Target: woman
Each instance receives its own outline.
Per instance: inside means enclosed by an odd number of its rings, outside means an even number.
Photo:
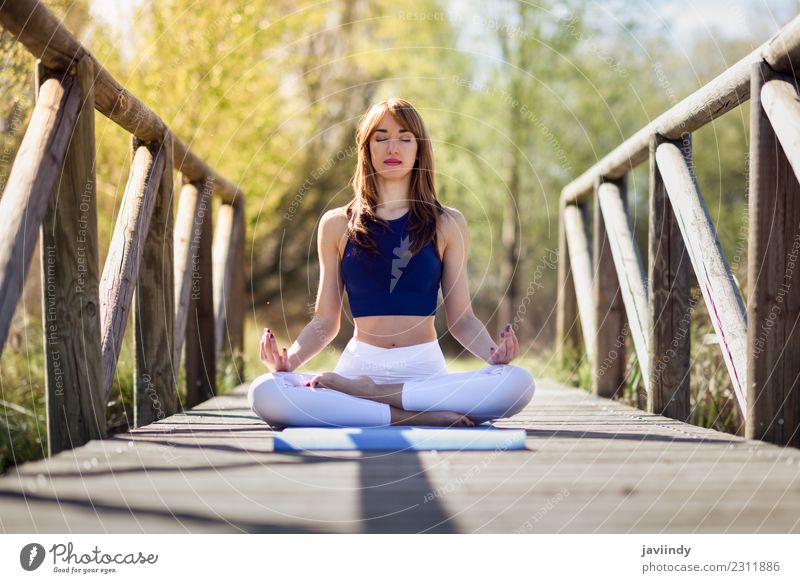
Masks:
[[[319,227],[320,282],[314,317],[290,347],[280,350],[272,330],[267,327],[261,340],[261,359],[271,371],[253,380],[247,396],[254,411],[272,426],[356,426],[417,425],[472,426],[477,422],[512,416],[522,410],[534,395],[534,380],[528,370],[508,363],[518,355],[520,345],[509,323],[496,344],[472,311],[467,278],[468,231],[464,216],[456,209],[442,206],[435,197],[433,152],[423,120],[415,108],[405,99],[394,98],[372,105],[357,129],[358,163],[353,182],[355,196],[348,205],[324,212]],[[449,374],[433,323],[440,284],[449,331],[469,351],[490,364],[477,371]],[[320,352],[338,334],[345,287],[356,327],[334,371],[319,374],[291,372]]]

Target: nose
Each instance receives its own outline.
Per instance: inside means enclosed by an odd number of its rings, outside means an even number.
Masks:
[[[395,138],[389,138],[388,141],[387,153],[391,154],[396,153],[398,152],[399,148],[398,141],[400,140]]]

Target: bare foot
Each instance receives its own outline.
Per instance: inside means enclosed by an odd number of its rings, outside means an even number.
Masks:
[[[393,416],[392,425],[406,425],[460,427],[472,427],[476,426],[476,422],[464,414],[450,411],[436,411],[418,412],[399,410],[392,410]]]
[[[334,389],[356,397],[367,398],[373,398],[377,397],[376,384],[369,376],[359,376],[352,379],[332,372],[325,372],[314,376],[310,381],[305,383],[305,386],[316,387],[325,387]]]

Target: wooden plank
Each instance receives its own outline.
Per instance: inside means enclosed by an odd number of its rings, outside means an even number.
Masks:
[[[796,131],[797,125],[796,108],[785,104],[785,99],[797,99],[797,92],[793,85],[776,76],[768,66],[758,64],[753,66],[750,132],[750,171],[748,273],[749,291],[747,305],[748,330],[747,339],[747,400],[746,435],[750,438],[759,439],[783,445],[800,446],[800,279],[797,275],[800,248],[800,189],[791,158],[797,155]]]
[[[80,107],[80,89],[70,75],[61,79],[49,78],[42,83],[30,122],[21,143],[0,202],[0,215],[3,219],[3,228],[0,232],[0,353],[3,348],[36,244],[42,222],[46,212],[48,200],[60,171]]]
[[[580,338],[580,330],[577,311],[577,301],[568,252],[564,219],[564,203],[559,202],[559,243],[557,305],[557,324],[556,349],[560,363],[564,366],[569,366],[568,362],[576,358],[579,352]]]
[[[230,306],[229,299],[234,270],[240,268],[234,264],[236,256],[236,242],[239,237],[238,229],[240,224],[236,221],[234,206],[223,204],[217,210],[216,226],[213,241],[212,259],[213,267],[213,295],[215,326],[215,354],[220,355],[227,326],[227,313]]]
[[[228,266],[223,265],[219,269],[229,269],[229,284],[226,284],[224,296],[215,292],[215,312],[217,316],[217,353],[218,371],[225,374],[229,382],[233,382],[238,385],[244,382],[244,317],[247,301],[245,289],[244,238],[244,213],[242,208],[237,206],[228,206],[232,223],[230,232],[231,242],[227,258]],[[215,279],[215,291],[217,284],[217,239],[220,230],[218,225],[214,243],[215,264],[213,268]],[[221,314],[217,301],[220,296],[225,298],[224,309]],[[224,204],[220,209],[226,209]],[[219,317],[223,318],[221,325]]]
[[[585,228],[582,208],[577,205],[566,205],[563,210],[564,224],[571,269],[575,290],[592,290],[592,254]],[[596,329],[595,314],[592,295],[588,293],[581,293],[576,295],[585,348],[592,362],[594,358],[595,340]]]
[[[609,398],[621,395],[624,390],[626,366],[626,344],[627,328],[625,324],[625,309],[614,259],[603,215],[600,208],[600,201],[596,191],[593,214],[594,225],[593,234],[593,294],[596,329],[592,379],[592,393],[598,396]],[[625,182],[623,177],[614,186],[619,197],[625,192]],[[612,238],[617,235],[610,228]],[[597,190],[602,182],[598,181]]]
[[[187,320],[185,346],[185,382],[186,386],[184,407],[191,407],[213,397],[216,392],[216,374],[215,327],[213,297],[212,229],[212,215],[210,205],[206,212],[198,214],[199,224],[196,222],[196,236],[192,243],[193,262],[191,276],[192,282]]]
[[[193,286],[196,282],[198,253],[203,230],[203,222],[206,215],[211,213],[211,198],[212,192],[209,184],[188,182],[182,185],[175,224],[174,252],[175,270],[174,278],[175,286],[175,337],[173,359],[177,366],[181,361],[181,355],[187,331],[187,323]]]
[[[178,364],[173,361],[175,308],[174,303],[173,226],[173,210],[172,146],[169,140],[165,143],[152,146],[164,152],[164,166],[146,236],[133,300],[134,348],[135,369],[134,374],[134,428],[168,417],[177,411],[177,382]],[[142,145],[137,138],[133,138],[133,153]]]
[[[615,181],[608,181],[599,186],[597,197],[600,209],[606,226],[611,254],[620,287],[620,293],[626,314],[633,345],[636,352],[645,387],[649,389],[649,354],[647,344],[648,317],[647,288],[641,256],[631,227],[628,220],[623,191]]]
[[[66,530],[85,533],[100,524],[109,532],[134,527],[145,532],[200,532],[227,529],[258,532],[303,532],[310,524],[323,526],[333,532],[421,532],[445,523],[456,532],[596,531],[601,532],[799,532],[800,478],[798,451],[687,425],[543,379],[537,383],[537,400],[520,414],[529,419],[556,419],[572,410],[585,410],[597,415],[592,424],[543,429],[537,420],[522,423],[531,432],[527,451],[446,452],[404,452],[366,458],[358,452],[310,452],[302,461],[272,450],[272,434],[257,417],[245,415],[247,385],[166,420],[175,424],[166,432],[163,422],[89,444],[51,459],[24,464],[0,478],[0,529],[7,532]],[[498,424],[513,427],[514,418]]]
[[[165,151],[152,152],[147,146],[138,146],[136,150],[102,275],[100,287],[102,343],[102,359],[104,375],[104,395],[106,403],[110,395],[118,357],[127,323],[144,247],[144,239],[147,234],[165,161]]]
[[[47,7],[45,3],[35,0],[16,0],[12,2],[4,2],[0,8],[0,23],[23,45],[48,68],[63,71],[68,70],[85,57],[92,61],[96,76],[94,88],[96,109],[145,143],[153,142],[162,143],[167,139],[168,127],[157,115],[120,84],[91,54]],[[244,197],[238,187],[214,171],[179,139],[173,136],[174,167],[192,180],[203,181],[207,176],[215,191],[225,202],[244,205]]]
[[[102,380],[98,284],[99,280],[95,166],[94,113],[92,84],[94,79],[91,61],[85,59],[77,64],[74,82],[80,93],[81,105],[70,139],[60,177],[48,201],[41,231],[42,236],[41,255],[43,291],[43,326],[46,369],[45,377],[47,417],[47,441],[48,455],[85,444],[88,440],[104,437],[106,430],[105,403],[101,392]],[[46,69],[38,62],[35,83],[37,88],[49,77],[59,77]]]
[[[676,215],[672,207],[656,158],[657,146],[667,140],[657,134],[650,139],[648,273],[648,309],[647,332],[649,356],[648,375],[649,379],[648,410],[684,421],[690,421],[690,367],[691,325],[690,288],[691,282],[690,263]],[[686,134],[680,144],[685,150],[684,155],[691,156],[691,134]]]
[[[680,148],[674,142],[664,142],[657,146],[655,158],[687,249],[715,331],[720,341],[720,345],[738,403],[742,411],[746,411],[746,360],[747,330],[744,306],[712,223],[703,197]]]
[[[783,155],[787,157],[797,179],[800,180],[800,96],[791,78],[783,78],[777,77],[763,83],[757,100],[770,122],[772,130],[780,143]],[[764,64],[755,64],[754,70],[763,68]],[[755,97],[751,107],[756,107]],[[774,149],[774,144],[770,144],[770,148]]]

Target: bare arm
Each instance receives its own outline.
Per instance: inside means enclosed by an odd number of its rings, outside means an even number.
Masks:
[[[320,222],[318,236],[318,251],[320,267],[320,280],[314,315],[310,322],[305,326],[289,349],[278,350],[276,339],[267,337],[266,344],[262,339],[262,360],[271,370],[295,370],[322,351],[337,335],[340,327],[343,294],[344,288],[340,273],[338,242],[339,237],[345,227],[346,219],[334,209],[325,213]]]
[[[492,339],[484,325],[473,313],[469,292],[467,264],[469,244],[467,223],[462,213],[454,209],[449,209],[451,218],[445,222],[445,230],[446,243],[443,260],[442,288],[448,328],[452,336],[475,356],[490,364],[505,363],[510,362],[518,353],[518,343],[513,331],[509,326],[502,334],[499,346]]]

